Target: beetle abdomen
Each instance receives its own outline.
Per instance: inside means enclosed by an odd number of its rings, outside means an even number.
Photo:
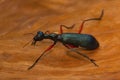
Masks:
[[[86,33],[83,37],[82,41],[80,42],[80,46],[85,48],[91,50],[95,49],[99,47],[99,45],[98,41],[95,39],[96,38],[91,35],[86,35]]]
[[[95,49],[99,47],[99,44],[97,40],[91,35],[87,34],[83,34],[71,33],[64,33],[59,36],[61,36],[61,40],[59,40],[65,44],[70,44],[70,45],[83,47],[83,48],[91,50]]]

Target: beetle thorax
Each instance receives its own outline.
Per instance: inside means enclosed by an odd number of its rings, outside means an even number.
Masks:
[[[44,37],[46,39],[50,39],[54,41],[56,41],[57,40],[58,34],[52,33],[50,34],[45,34]]]

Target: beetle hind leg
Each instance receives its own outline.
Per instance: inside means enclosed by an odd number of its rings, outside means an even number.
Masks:
[[[85,23],[85,22],[95,20],[101,20],[104,14],[104,10],[102,10],[101,15],[97,18],[92,18],[84,20],[83,21],[81,25],[80,24],[80,28],[78,32],[80,34],[82,31],[83,27]]]
[[[87,59],[97,67],[99,66],[96,64],[94,59],[92,59],[86,55],[77,51],[77,49],[76,51],[74,46],[74,48],[69,45],[65,44],[63,45],[72,51],[86,58]]]
[[[74,52],[75,52],[84,57],[87,59],[97,67],[99,66],[96,64],[94,59],[92,59],[86,55],[82,53],[81,53],[74,49],[69,49]]]

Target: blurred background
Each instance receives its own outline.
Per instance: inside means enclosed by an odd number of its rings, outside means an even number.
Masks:
[[[120,46],[120,33],[119,35],[120,29],[120,15],[119,17],[120,9],[120,1],[118,0],[63,0],[9,0],[0,0],[0,65],[0,80],[120,80],[120,68],[119,70],[120,64],[119,65],[120,59],[119,52]],[[82,33],[90,34],[95,36],[96,38],[100,43],[100,48],[96,50],[91,51],[87,51],[79,49],[79,51],[86,54],[90,57],[96,60],[96,62],[99,66],[98,68],[93,65],[88,61],[82,57],[72,52],[71,52],[67,49],[60,43],[59,43],[44,57],[39,62],[32,70],[28,71],[27,69],[50,44],[52,44],[52,41],[48,40],[44,40],[44,41],[38,43],[35,47],[30,45],[30,44],[24,48],[23,47],[25,44],[33,38],[33,35],[26,35],[24,34],[31,33],[36,34],[37,31],[42,31],[44,32],[48,30],[51,32],[59,32],[59,26],[62,24],[69,26],[76,24],[76,26],[71,30],[64,29],[64,32],[72,32],[77,33],[77,32],[82,21],[89,18],[98,17],[103,9],[104,9],[104,15],[102,20],[100,21],[93,21],[86,23],[83,29]]]

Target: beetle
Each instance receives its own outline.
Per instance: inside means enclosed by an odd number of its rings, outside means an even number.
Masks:
[[[84,20],[83,21],[81,25],[80,24],[80,28],[78,32],[79,33],[63,33],[63,29],[62,28],[64,27],[68,29],[72,29],[75,25],[74,23],[73,25],[69,27],[65,25],[60,25],[60,34],[52,33],[51,33],[48,31],[45,32],[45,33],[41,31],[38,31],[36,35],[34,36],[32,40],[32,44],[30,45],[34,45],[37,43],[35,42],[41,41],[45,39],[49,39],[53,41],[53,44],[48,47],[37,59],[28,69],[28,70],[32,69],[41,58],[46,52],[53,48],[54,44],[55,46],[58,41],[60,42],[66,47],[72,51],[77,53],[84,57],[94,64],[94,65],[98,67],[98,65],[94,62],[96,61],[90,58],[86,55],[75,50],[75,48],[81,47],[87,50],[93,50],[98,48],[99,47],[99,43],[94,36],[93,36],[89,34],[82,34],[81,32],[85,23],[85,22],[93,20],[101,20],[103,16],[104,12],[104,10],[102,10],[100,17],[96,18],[92,18]]]

